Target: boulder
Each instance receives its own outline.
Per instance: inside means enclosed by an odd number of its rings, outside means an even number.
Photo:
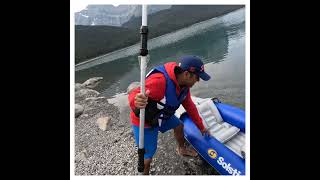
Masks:
[[[87,80],[83,83],[82,84],[83,87],[86,88],[92,89],[94,88],[102,81],[103,77],[94,77],[92,78],[91,78]]]

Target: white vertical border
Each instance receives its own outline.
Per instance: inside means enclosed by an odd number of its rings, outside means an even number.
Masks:
[[[75,165],[74,161],[75,153],[75,144],[74,139],[75,134],[74,127],[75,118],[74,116],[75,114],[74,109],[75,103],[74,96],[75,76],[75,40],[74,36],[75,36],[74,30],[75,32],[74,21],[74,12],[73,7],[74,1],[72,0],[70,2],[70,179],[74,179],[73,178],[75,174]]]
[[[169,0],[136,0],[134,3],[129,0],[113,0],[109,1],[105,0],[70,0],[70,180],[77,179],[90,179],[120,178],[124,177],[132,179],[151,178],[147,176],[112,176],[108,175],[104,176],[75,176],[74,151],[75,142],[74,139],[74,96],[75,74],[75,51],[74,42],[74,13],[76,8],[75,4],[80,1],[83,2],[87,1],[87,4],[116,4],[114,5],[123,4],[165,4],[169,5],[174,4],[206,4],[210,5],[221,4],[225,5],[230,4],[230,5],[234,4],[245,5],[245,63],[245,94],[246,128],[246,176],[238,176],[236,177],[230,176],[167,176],[164,178],[176,178],[191,179],[198,177],[212,179],[210,178],[219,179],[250,179],[250,0],[202,0],[198,1],[182,0],[175,0],[174,2]],[[152,178],[159,179],[163,179],[163,176],[152,176]]]
[[[250,179],[250,131],[250,1],[248,0],[245,5],[245,43],[245,66],[245,80],[245,101],[246,107],[245,105],[246,114],[245,116],[246,128],[246,176]]]

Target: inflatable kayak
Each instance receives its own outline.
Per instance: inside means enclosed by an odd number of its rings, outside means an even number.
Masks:
[[[196,105],[200,115],[202,117],[204,126],[208,129],[209,135],[202,136],[199,130],[188,115],[183,108],[178,110],[176,114],[183,121],[185,138],[194,148],[202,158],[206,161],[222,175],[245,175],[245,113],[242,109],[226,104],[222,103],[217,99],[204,99],[192,97]]]

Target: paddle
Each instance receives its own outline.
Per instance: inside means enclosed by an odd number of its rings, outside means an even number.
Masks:
[[[148,28],[147,25],[147,5],[142,5],[142,25],[140,29],[141,39],[141,44],[140,55],[138,58],[140,61],[140,68],[141,72],[140,77],[141,81],[140,82],[141,89],[141,93],[145,94],[145,78],[147,63],[147,54],[148,56],[147,41]],[[138,159],[138,173],[139,175],[143,175],[144,169],[144,155],[145,151],[144,146],[144,133],[145,113],[145,109],[140,109],[140,115],[139,134],[139,138]]]

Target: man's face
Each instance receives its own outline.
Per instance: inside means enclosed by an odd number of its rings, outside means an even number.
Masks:
[[[190,88],[197,82],[200,80],[198,75],[194,73],[190,72],[188,72],[186,76],[187,76],[186,79],[186,86],[188,86]]]

